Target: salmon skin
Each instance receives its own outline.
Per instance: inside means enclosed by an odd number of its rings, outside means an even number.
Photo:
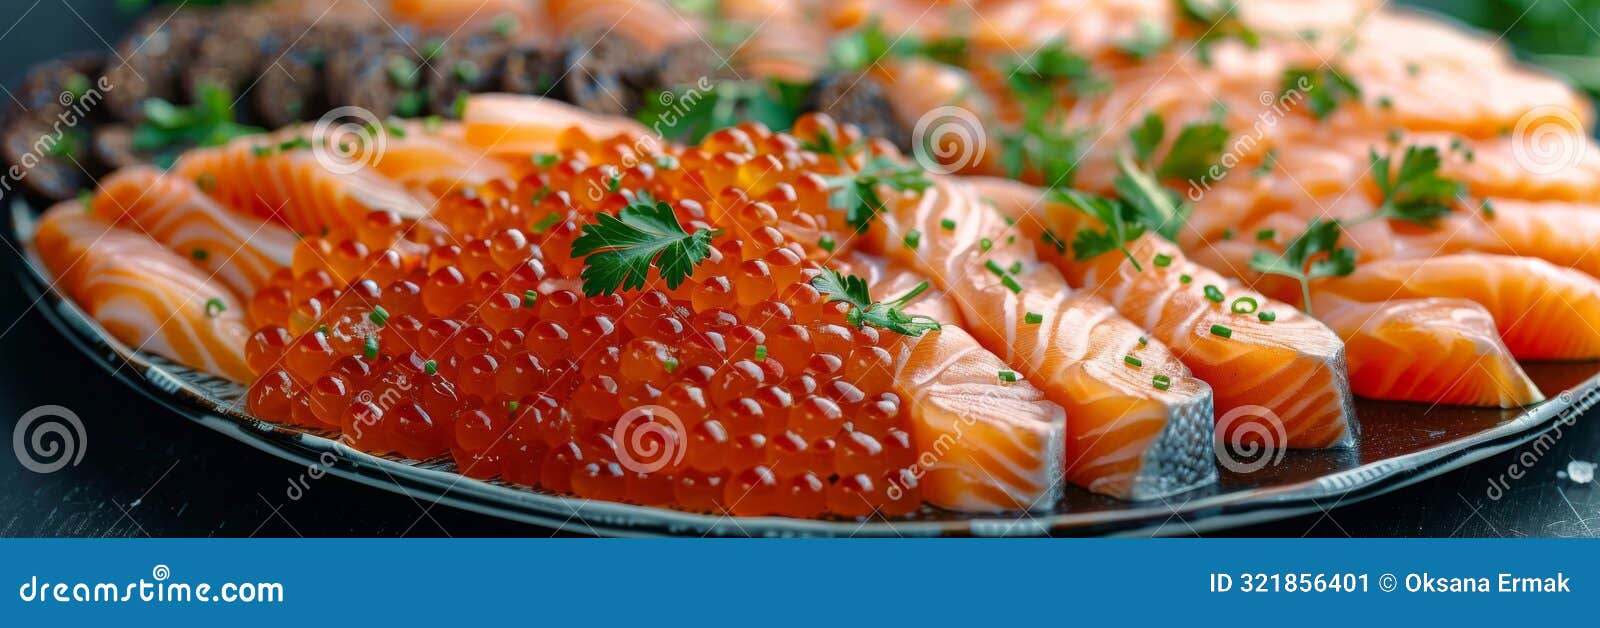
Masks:
[[[970,331],[984,345],[1025,376],[1067,411],[1066,479],[1095,492],[1128,499],[1153,499],[1178,493],[1215,481],[1216,471],[1212,458],[1212,389],[1197,378],[1163,345],[1095,296],[1073,292],[1054,268],[1040,262],[1026,237],[1007,238],[1015,230],[971,187],[953,178],[935,177],[934,185],[915,199],[900,199],[872,224],[867,244],[892,259],[925,273],[958,304]],[[996,273],[992,268],[1017,263],[1021,268]]]
[[[958,511],[1031,511],[1052,509],[1062,493],[1066,412],[1027,380],[1002,383],[995,374],[1012,368],[961,328],[956,308],[943,293],[935,291],[921,295],[906,311],[911,314],[929,316],[944,322],[940,329],[901,342],[895,375],[899,391],[912,401],[912,433],[921,455],[916,462],[926,502]],[[864,276],[875,293],[886,298],[905,293],[927,279],[903,266],[857,252],[835,259],[832,265],[844,272]]]
[[[119,226],[146,233],[213,274],[237,295],[250,295],[267,284],[273,272],[290,264],[297,240],[293,232],[276,223],[228,210],[206,196],[194,182],[177,176],[169,176],[152,167],[136,166],[120,170],[102,180],[90,206],[99,217],[112,221]]]
[[[1286,304],[1244,289],[1211,270],[1187,260],[1177,246],[1149,233],[1129,244],[1128,252],[1141,266],[1114,252],[1079,261],[1067,256],[1065,242],[1093,220],[1075,208],[1045,201],[1039,189],[998,179],[976,179],[976,184],[1001,212],[1017,220],[1030,239],[1063,243],[1051,256],[1076,284],[1106,298],[1122,313],[1166,343],[1193,373],[1212,386],[1219,418],[1230,429],[1218,438],[1263,439],[1267,446],[1301,448],[1352,446],[1358,428],[1345,367],[1344,344],[1329,328]]]
[[[83,205],[73,200],[51,208],[40,218],[34,241],[40,258],[61,289],[114,337],[138,351],[147,351],[196,369],[243,383],[254,379],[244,357],[244,344],[250,333],[245,323],[243,305],[227,288],[209,279],[207,273],[142,233],[118,227],[86,211]]]

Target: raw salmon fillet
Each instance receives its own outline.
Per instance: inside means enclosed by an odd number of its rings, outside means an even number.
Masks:
[[[1465,253],[1420,259],[1392,259],[1359,264],[1352,275],[1319,280],[1312,288],[1359,301],[1376,302],[1398,299],[1442,297],[1466,299],[1478,303],[1491,314],[1506,346],[1519,359],[1579,360],[1600,358],[1600,331],[1594,327],[1600,319],[1600,279],[1534,258]]]
[[[176,253],[187,257],[225,284],[237,295],[249,295],[266,285],[274,272],[290,264],[297,240],[293,232],[278,224],[222,207],[205,195],[194,182],[180,177],[166,175],[152,167],[138,166],[123,169],[103,179],[90,205],[97,216],[134,231],[146,233]]]
[[[79,202],[67,202],[53,207],[40,218],[34,240],[39,257],[62,290],[115,338],[137,350],[151,352],[187,366],[243,383],[254,379],[244,357],[244,344],[250,333],[244,321],[244,307],[226,287],[210,279],[207,273],[145,234],[118,227],[86,211]]]
[[[1330,329],[1291,306],[1242,288],[1214,271],[1187,260],[1177,246],[1148,233],[1128,246],[1131,256],[1141,264],[1142,270],[1119,253],[1108,253],[1080,262],[1062,254],[1053,257],[1072,281],[1115,305],[1117,310],[1167,344],[1195,375],[1212,386],[1218,417],[1229,417],[1229,426],[1257,426],[1264,429],[1243,430],[1239,437],[1256,438],[1255,433],[1265,433],[1269,446],[1317,448],[1352,445],[1357,428],[1346,374],[1344,345]],[[978,179],[977,184],[1002,212],[1016,219],[1030,238],[1063,243],[1081,228],[1095,227],[1087,215],[1072,207],[1043,201],[1037,189],[1004,180]],[[1242,300],[1255,304],[1251,312],[1237,313],[1231,309]],[[1271,312],[1276,318],[1270,323],[1259,319],[1260,312]],[[1168,258],[1165,266],[1154,261],[1159,254]],[[1208,295],[1213,289],[1222,302]]]
[[[408,220],[427,216],[431,202],[415,195],[396,182],[383,177],[360,161],[371,155],[353,160],[334,158],[312,147],[279,149],[274,137],[245,136],[218,147],[196,149],[185,153],[175,164],[172,173],[198,183],[212,197],[232,209],[279,221],[302,235],[318,235],[326,229],[356,229],[371,211],[391,211]]]
[[[901,343],[896,372],[897,389],[911,400],[911,432],[922,455],[917,462],[926,475],[922,481],[923,499],[935,505],[961,511],[1048,510],[1054,507],[1063,486],[1065,411],[1024,379],[1010,384],[997,380],[996,373],[1012,369],[960,327],[959,313],[946,296],[936,291],[923,294],[907,311],[944,321],[940,329]],[[882,299],[903,294],[927,279],[903,266],[854,252],[834,261],[836,268],[864,277]]]
[[[1544,397],[1501,340],[1492,315],[1479,304],[1458,298],[1398,299],[1376,303],[1363,303],[1321,294],[1313,298],[1320,319],[1345,340],[1352,391],[1366,398],[1491,407],[1516,408],[1542,401]]]
[[[953,179],[936,177],[934,185],[915,199],[904,199],[875,221],[868,242],[886,256],[924,272],[957,302],[973,335],[1067,410],[1067,480],[1093,491],[1131,499],[1151,499],[1180,492],[1211,481],[1216,471],[1211,459],[1211,391],[1163,345],[1098,298],[1071,290],[1055,268],[1038,262],[1030,240],[1006,237],[1015,230],[969,186]],[[1021,271],[1007,274],[1017,289],[988,267],[992,263],[1004,266],[1020,261]],[[913,229],[920,234],[915,248],[905,243]],[[981,251],[984,237],[992,242],[988,251]],[[943,228],[945,219],[954,221],[954,229]]]

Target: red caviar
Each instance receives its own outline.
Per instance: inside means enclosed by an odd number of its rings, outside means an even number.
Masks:
[[[625,138],[594,139],[575,129],[562,133],[559,160],[548,168],[526,163],[520,179],[445,192],[431,219],[411,224],[391,212],[374,212],[354,231],[303,239],[292,263],[250,300],[249,315],[258,328],[247,344],[248,363],[260,375],[247,396],[248,411],[262,419],[339,431],[354,447],[421,460],[450,456],[462,473],[587,497],[734,515],[840,516],[905,515],[919,507],[905,405],[892,387],[896,334],[854,329],[809,283],[826,252],[816,247],[820,235],[845,243],[853,233],[827,205],[826,177],[840,172],[838,161],[802,151],[798,139],[749,123],[711,134],[697,147],[641,147]],[[683,285],[669,289],[653,271],[645,289],[592,297],[582,296],[583,260],[571,258],[571,244],[597,212],[615,213],[638,191],[668,202],[687,229],[716,228],[713,250]],[[842,146],[856,142],[855,131],[816,115],[796,125],[802,139],[830,132]]]

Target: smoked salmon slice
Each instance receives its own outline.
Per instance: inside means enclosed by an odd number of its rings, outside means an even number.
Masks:
[[[415,195],[400,184],[383,177],[363,162],[372,156],[362,153],[342,157],[311,147],[311,139],[276,141],[278,137],[304,137],[292,132],[278,136],[247,136],[217,147],[194,149],[181,156],[171,172],[190,180],[222,204],[239,211],[282,222],[301,235],[318,235],[326,229],[358,229],[366,215],[374,211],[391,211],[411,221],[428,215],[431,200]]]
[[[994,208],[986,205],[973,188],[950,178],[936,177],[934,184],[915,199],[896,202],[874,222],[867,241],[882,254],[925,273],[957,302],[973,335],[1008,364],[1012,364],[1067,411],[1066,476],[1069,481],[1099,493],[1130,499],[1151,499],[1181,492],[1213,481],[1211,391],[1163,345],[1095,296],[1073,292],[1055,268],[1039,263],[1028,239],[1006,237],[1013,231]]]
[[[212,274],[238,295],[249,295],[266,285],[274,272],[290,264],[297,239],[293,233],[281,225],[224,208],[205,195],[194,182],[184,178],[166,175],[153,167],[136,166],[122,169],[103,179],[89,206],[95,214],[120,226],[145,233]]]
[[[1545,399],[1506,347],[1489,312],[1475,302],[1459,299],[1399,299],[1378,303],[1362,303],[1330,295],[1313,296],[1317,316],[1346,341],[1351,387],[1356,394],[1367,398],[1487,407],[1519,408]]]
[[[1358,301],[1379,302],[1394,299],[1445,297],[1468,299],[1481,305],[1492,315],[1504,343],[1518,359],[1578,360],[1600,358],[1600,330],[1595,329],[1595,321],[1600,321],[1600,280],[1572,269],[1559,267],[1540,259],[1465,253],[1420,259],[1392,259],[1360,263],[1350,276],[1324,278],[1313,284],[1313,291],[1324,291]]]
[[[382,149],[373,151],[372,169],[382,176],[398,182],[410,188],[438,194],[460,187],[474,187],[496,180],[514,180],[514,171],[510,166],[464,143],[465,131],[457,122],[418,123],[412,122],[398,125],[384,134]]]
[[[1043,200],[1038,189],[1007,181],[983,179],[976,185],[1034,239],[1061,243],[1054,258],[1072,281],[1115,305],[1118,311],[1168,345],[1196,376],[1211,385],[1220,422],[1227,416],[1225,439],[1264,437],[1267,446],[1303,448],[1335,447],[1352,445],[1357,428],[1346,371],[1344,345],[1329,328],[1286,304],[1245,289],[1216,272],[1187,260],[1177,246],[1148,233],[1128,245],[1128,254],[1141,264],[1137,267],[1122,255],[1109,253],[1079,262],[1066,256],[1065,241],[1094,220],[1075,208]]]
[[[944,294],[928,291],[906,308],[907,313],[930,316],[945,323],[938,330],[901,341],[895,374],[898,391],[911,400],[911,433],[919,451],[927,453],[916,461],[923,472],[923,499],[935,505],[959,511],[1016,511],[1049,510],[1059,498],[1066,455],[1063,448],[1066,423],[1064,410],[1023,378],[1011,383],[999,382],[996,374],[1011,368],[959,326],[959,314]],[[901,265],[853,252],[833,261],[833,266],[866,279],[875,293],[887,297],[906,293],[927,279]]]
[[[1488,200],[1489,212],[1458,212],[1444,218],[1435,229],[1410,228],[1397,233],[1400,257],[1427,256],[1445,253],[1474,252],[1539,258],[1557,265],[1574,268],[1600,278],[1600,215],[1600,208],[1593,205],[1556,202],[1531,202],[1522,200],[1497,198]]]
[[[136,350],[152,352],[183,365],[243,383],[254,379],[243,354],[249,332],[240,300],[188,260],[140,232],[113,226],[110,222],[90,213],[76,201],[56,205],[40,218],[34,241],[39,257],[64,292],[111,335]]]

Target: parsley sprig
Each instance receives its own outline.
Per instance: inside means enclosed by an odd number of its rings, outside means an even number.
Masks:
[[[866,148],[863,141],[847,146],[842,145],[830,134],[824,132],[815,139],[806,141],[801,147],[807,150],[838,159],[847,172],[827,178],[830,191],[829,201],[831,208],[844,212],[846,221],[859,232],[864,232],[875,218],[884,208],[885,204],[877,189],[879,185],[885,185],[896,191],[903,192],[909,191],[922,192],[932,185],[925,172],[915,164],[901,162],[883,155],[872,156],[859,170],[851,170],[850,165],[855,155]]]
[[[830,66],[836,70],[848,72],[861,72],[886,59],[920,56],[951,65],[958,65],[967,57],[968,43],[965,38],[957,37],[920,38],[906,32],[894,38],[884,31],[879,20],[873,18],[859,28],[840,34],[831,41],[829,47]]]
[[[1360,88],[1351,78],[1331,67],[1323,66],[1315,68],[1290,68],[1284,72],[1282,91],[1286,94],[1297,91],[1304,93],[1308,106],[1316,119],[1322,120],[1329,116],[1343,101],[1358,99],[1363,94]]]
[[[1069,185],[1082,154],[1084,142],[1089,135],[1081,130],[1067,130],[1061,117],[1060,101],[1065,97],[1089,95],[1103,90],[1108,83],[1095,73],[1088,59],[1071,51],[1063,42],[1057,40],[1046,43],[1032,53],[1010,59],[1001,68],[1007,77],[1008,89],[1022,112],[1022,119],[1016,128],[999,133],[1002,164],[1010,177],[1015,178],[1030,170],[1036,170],[1047,186]]]
[[[1373,216],[1401,220],[1431,227],[1443,216],[1449,214],[1454,204],[1466,190],[1460,182],[1441,176],[1439,170],[1441,159],[1437,148],[1412,145],[1406,149],[1396,172],[1393,168],[1391,155],[1380,156],[1375,150],[1368,150],[1374,180],[1383,199]]]
[[[1128,134],[1138,161],[1152,168],[1154,175],[1160,178],[1195,180],[1207,177],[1211,168],[1217,165],[1229,137],[1229,133],[1220,119],[1186,124],[1179,132],[1167,154],[1159,164],[1153,164],[1153,156],[1166,134],[1164,120],[1160,114],[1150,113]]]
[[[857,328],[870,325],[907,336],[919,336],[926,331],[940,329],[941,325],[937,320],[927,316],[906,314],[903,309],[930,286],[927,281],[922,282],[903,295],[888,302],[876,302],[871,299],[866,281],[856,275],[846,275],[832,269],[824,269],[822,273],[812,279],[811,283],[829,302],[842,301],[852,305],[847,320]]]
[[[199,85],[196,103],[190,106],[180,106],[158,98],[147,99],[142,105],[144,120],[134,131],[132,143],[135,150],[159,153],[155,161],[162,166],[170,166],[179,151],[195,146],[211,146],[220,145],[240,136],[262,133],[263,129],[236,122],[232,106],[233,96],[226,88],[210,83]]]
[[[655,91],[648,95],[636,118],[665,139],[686,143],[696,143],[712,132],[749,120],[757,121],[773,129],[788,129],[805,109],[804,105],[808,87],[775,79],[727,80],[716,83],[707,91],[692,86]]]
[[[1250,260],[1250,268],[1264,274],[1285,276],[1294,279],[1300,284],[1302,296],[1302,307],[1307,314],[1311,314],[1310,282],[1318,278],[1348,275],[1354,271],[1356,263],[1355,254],[1352,250],[1338,245],[1344,229],[1338,220],[1315,219],[1311,222],[1305,231],[1290,242],[1280,256],[1266,251],[1255,251]]]
[[[1237,39],[1250,48],[1257,48],[1260,44],[1260,36],[1240,19],[1235,0],[1177,0],[1179,15],[1201,33],[1197,38],[1194,45],[1201,63],[1211,65],[1210,49],[1215,43],[1230,38]]]
[[[584,260],[585,266],[581,274],[585,294],[591,297],[623,290],[643,289],[651,267],[655,266],[669,289],[676,289],[692,274],[695,267],[709,255],[713,231],[701,229],[692,234],[683,229],[668,202],[654,200],[647,192],[639,192],[615,215],[595,213],[596,223],[584,225],[580,236],[572,242],[571,257]]]

